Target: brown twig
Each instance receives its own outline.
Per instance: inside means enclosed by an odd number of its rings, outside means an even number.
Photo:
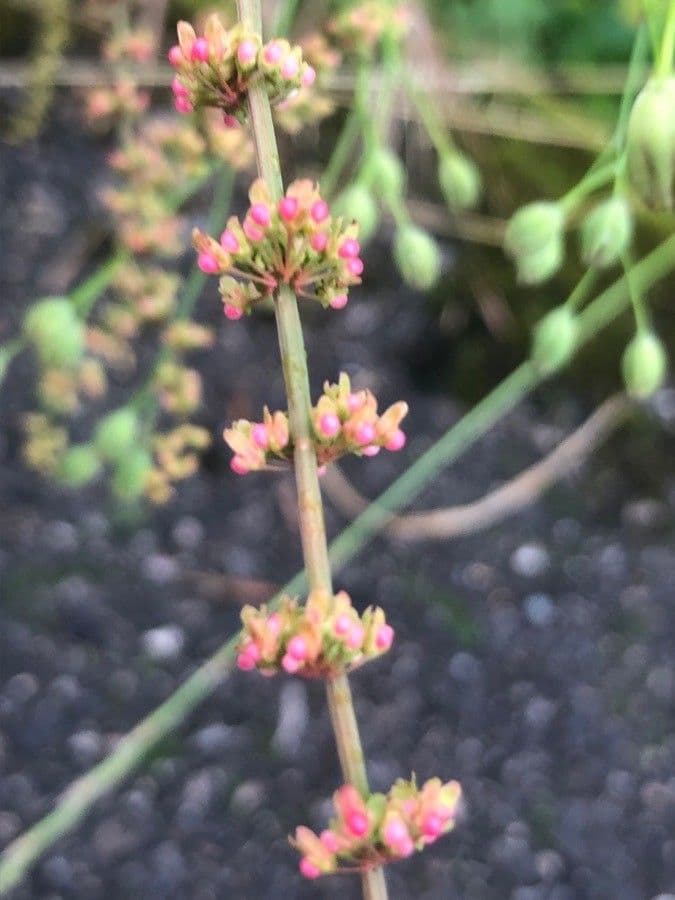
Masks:
[[[498,488],[472,503],[399,516],[392,515],[385,530],[391,536],[403,541],[413,541],[447,539],[469,535],[485,529],[531,505],[550,486],[573,470],[615,430],[624,422],[632,407],[630,400],[623,394],[617,394],[608,399],[576,430],[566,438],[547,456]],[[371,504],[352,485],[337,466],[328,469],[322,480],[322,487],[340,511],[351,517],[359,515]]]

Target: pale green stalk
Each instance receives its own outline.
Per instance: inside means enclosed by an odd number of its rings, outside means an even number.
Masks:
[[[656,60],[655,71],[655,75],[659,78],[666,78],[671,75],[673,66],[673,58],[675,50],[675,0],[669,0],[668,7],[664,23],[659,50]]]
[[[162,704],[119,741],[112,753],[63,792],[54,810],[6,847],[0,857],[0,895],[4,895],[20,882],[44,851],[78,825],[99,799],[114,788],[139,766],[152,748],[183,721],[201,703],[209,696],[231,669],[239,634],[231,638]],[[342,569],[387,523],[391,515],[409,504],[441,471],[484,434],[502,417],[546,378],[527,361],[517,369],[439,439],[362,514],[333,541],[329,548],[329,560],[334,570]],[[579,349],[625,310],[629,302],[626,278],[622,277],[595,299],[578,317],[579,333],[577,345]],[[635,266],[631,274],[637,288],[643,292],[675,269],[675,239],[673,235]],[[284,594],[293,596],[306,590],[305,572],[299,572],[268,604],[273,608]]]
[[[311,422],[311,402],[305,345],[296,297],[288,286],[284,286],[276,293],[275,310],[281,358],[288,401],[289,421],[294,447],[294,462],[298,499],[298,510],[304,559],[309,590],[320,590],[332,595],[333,590],[315,448]],[[369,793],[365,762],[347,676],[343,674],[326,680],[328,703],[344,780],[355,786],[366,799]],[[272,120],[270,103],[262,83],[251,84],[248,94],[248,103],[259,174],[266,184],[275,203],[284,195],[277,143]],[[387,900],[387,890],[382,867],[362,872],[363,893],[366,900]],[[237,0],[240,20],[255,33],[262,33],[260,0]]]

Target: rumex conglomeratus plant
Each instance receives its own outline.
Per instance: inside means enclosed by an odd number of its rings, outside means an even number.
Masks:
[[[310,297],[339,310],[346,305],[348,288],[359,283],[363,268],[356,220],[334,216],[312,182],[300,179],[283,191],[270,103],[276,92],[270,88],[265,60],[266,48],[283,46],[276,40],[262,46],[260,4],[254,0],[241,0],[238,5],[241,21],[231,32],[221,31],[210,18],[209,36],[196,48],[193,29],[179,23],[180,48],[169,53],[196,80],[189,82],[187,99],[191,107],[215,105],[238,120],[251,122],[260,178],[250,190],[250,206],[242,222],[232,217],[219,240],[197,231],[193,238],[203,272],[219,277],[226,317],[236,321],[260,298],[273,299],[289,409],[288,414],[266,411],[262,423],[238,422],[224,434],[234,451],[233,468],[240,474],[266,466],[268,456],[292,459],[295,469],[303,550],[310,592],[304,606],[287,596],[274,611],[246,608],[242,614],[244,629],[236,658],[240,669],[272,674],[276,672],[324,678],[345,784],[335,796],[339,819],[319,837],[301,826],[296,833],[302,875],[312,878],[341,869],[360,871],[366,898],[387,897],[382,864],[409,854],[453,827],[461,792],[455,782],[442,786],[438,778],[418,789],[413,781],[397,784],[387,796],[370,792],[347,674],[350,670],[388,651],[395,637],[381,609],[369,609],[360,617],[345,592],[333,593],[317,468],[348,451],[373,456],[384,446],[396,451],[406,439],[399,426],[408,406],[400,402],[378,417],[376,400],[369,391],[352,392],[348,377],[342,376],[338,385],[327,385],[315,408],[310,405],[308,371],[297,297]],[[242,78],[241,47],[250,45],[250,70],[260,61],[260,69],[251,80]],[[293,75],[297,75],[301,61],[294,59]],[[246,98],[246,112],[234,105]],[[187,83],[182,79],[177,99]]]

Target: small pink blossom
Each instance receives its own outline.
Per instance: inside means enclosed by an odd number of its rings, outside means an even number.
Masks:
[[[301,872],[304,877],[308,879],[317,879],[321,874],[321,870],[307,858],[303,857],[300,861],[299,866]]]
[[[228,252],[234,254],[239,252],[240,248],[239,242],[235,235],[230,230],[225,230],[220,237],[220,245]]]
[[[213,254],[206,252],[199,253],[197,262],[200,269],[207,274],[214,274],[218,272],[220,268],[218,261]]]
[[[170,63],[173,67],[177,67],[183,62],[185,58],[181,49],[180,45],[173,45],[169,50],[167,55]]]
[[[251,435],[254,442],[260,449],[266,449],[269,444],[269,436],[267,427],[262,423],[258,423],[252,427]]]
[[[341,426],[340,420],[337,415],[329,413],[322,416],[319,423],[321,432],[327,437],[333,437],[339,433]]]
[[[344,308],[348,302],[348,297],[345,293],[333,296],[329,302],[331,308],[339,310]]]
[[[406,445],[406,435],[401,429],[397,429],[387,440],[384,447],[391,452],[395,452],[400,450]]]
[[[191,52],[191,58],[195,61],[204,62],[208,61],[210,52],[209,43],[207,39],[203,37],[195,39]]]
[[[294,197],[290,197],[286,196],[279,201],[279,213],[282,219],[287,222],[291,222],[297,215],[299,207],[298,200]]]
[[[269,208],[266,203],[255,203],[250,207],[249,214],[254,222],[264,228],[268,227],[271,220],[271,216]]]

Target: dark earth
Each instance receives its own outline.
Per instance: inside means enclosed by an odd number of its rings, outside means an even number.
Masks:
[[[389,868],[390,897],[459,900],[670,900],[675,897],[675,553],[673,549],[675,390],[664,391],[587,464],[526,512],[476,537],[410,547],[376,539],[335,579],[359,605],[383,604],[398,636],[391,654],[352,677],[373,789],[386,789],[399,776],[459,778],[467,807],[456,830],[422,855]],[[102,484],[76,494],[63,492],[24,469],[20,459],[19,417],[32,404],[33,364],[25,354],[13,364],[1,395],[0,476],[0,848],[49,811],[68,783],[103,757],[119,737],[167,696],[237,628],[239,606],[285,583],[302,564],[284,476],[234,476],[219,440],[197,477],[181,486],[173,502],[133,523],[119,519]],[[323,828],[340,774],[321,685],[234,673],[177,733],[152,750],[139,771],[42,859],[12,900],[188,900],[358,897],[358,884],[350,875],[310,884],[302,881],[287,836],[300,822]],[[438,337],[436,312],[424,297],[399,288],[386,242],[368,253],[368,278],[343,314],[305,310],[314,391],[343,368],[387,403],[402,397],[410,403],[409,444],[402,453],[346,466],[358,489],[373,498],[464,412],[443,385],[450,348]],[[35,144],[0,150],[1,340],[14,333],[24,308],[35,296],[66,290],[95,259],[106,231],[95,196],[104,176],[105,143],[86,136],[68,111]],[[519,407],[432,484],[416,505],[420,508],[471,501],[537,459],[585,417],[601,397],[550,385]],[[213,283],[200,302],[200,318],[219,325],[218,346],[197,358],[207,391],[201,421],[217,436],[229,418],[284,405],[273,321],[260,315],[238,324],[222,323]],[[335,535],[347,522],[327,503],[329,532]],[[122,402],[128,387],[115,385],[110,405]],[[77,420],[78,433],[87,434],[92,418]],[[202,223],[204,202],[191,212]],[[448,269],[457,250],[446,247]]]

